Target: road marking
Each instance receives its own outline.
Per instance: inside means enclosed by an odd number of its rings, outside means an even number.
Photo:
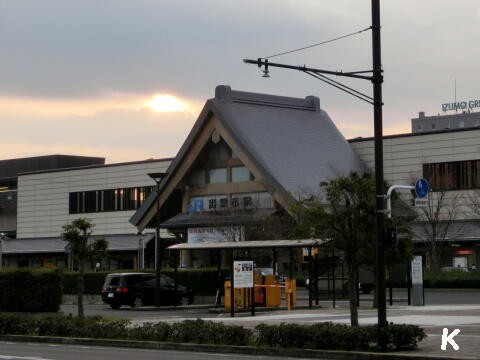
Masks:
[[[25,357],[10,355],[0,355],[0,359],[11,360],[19,359],[20,360],[51,360],[49,359],[48,359],[40,357]]]

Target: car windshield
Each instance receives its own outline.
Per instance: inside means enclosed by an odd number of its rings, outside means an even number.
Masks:
[[[120,282],[120,277],[118,276],[107,276],[106,280],[105,281],[105,287],[110,286],[118,286]]]

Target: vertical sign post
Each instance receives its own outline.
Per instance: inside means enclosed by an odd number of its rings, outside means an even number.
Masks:
[[[251,296],[250,298],[252,302],[252,317],[254,314],[254,261],[234,261],[233,267],[234,271],[233,272],[234,288],[236,289],[240,288],[251,289]]]
[[[411,264],[412,293],[412,306],[422,306],[426,303],[424,301],[423,280],[423,271],[422,256],[415,256]]]

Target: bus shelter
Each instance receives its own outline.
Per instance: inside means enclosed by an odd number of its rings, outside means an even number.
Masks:
[[[187,243],[173,245],[167,248],[177,252],[185,250],[203,250],[218,251],[219,255],[221,250],[225,250],[230,251],[232,260],[230,266],[231,281],[233,282],[234,276],[234,269],[235,251],[239,250],[252,251],[260,249],[271,249],[274,255],[273,258],[276,258],[276,251],[279,249],[290,249],[290,251],[296,248],[302,248],[306,250],[308,255],[308,268],[309,278],[312,279],[312,259],[313,249],[325,245],[328,241],[317,239],[296,239],[292,240],[266,240],[244,241],[218,242],[209,242]],[[230,287],[230,299],[231,303],[230,308],[231,317],[234,317],[235,310],[234,301],[234,284],[232,283]],[[312,285],[309,288],[309,307],[312,308],[312,302],[313,298],[312,289]],[[293,257],[290,255],[289,274],[291,280],[292,277],[292,265]],[[252,315],[255,315],[255,301],[253,301],[253,290],[252,292],[252,300],[251,305]],[[177,265],[177,261],[175,261],[174,274],[176,284]],[[219,257],[218,262],[218,271],[220,276],[221,267],[221,262]]]

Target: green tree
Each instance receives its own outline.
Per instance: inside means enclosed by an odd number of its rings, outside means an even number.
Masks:
[[[320,183],[321,191],[319,195],[311,195],[296,204],[293,211],[297,216],[297,224],[294,232],[296,237],[329,239],[334,247],[344,252],[344,260],[347,267],[349,290],[350,318],[352,326],[358,326],[357,294],[358,278],[358,271],[360,267],[368,267],[374,270],[376,249],[375,222],[375,184],[373,176],[367,173],[361,174],[353,172],[348,176],[342,177],[332,181]],[[386,222],[401,229],[400,246],[394,246],[387,249],[386,255],[391,263],[405,261],[405,257],[410,257],[409,232],[400,226],[398,219]]]
[[[89,219],[81,218],[72,221],[63,226],[63,231],[61,235],[63,240],[67,242],[71,253],[72,259],[78,266],[78,283],[77,290],[78,316],[83,317],[84,315],[83,299],[84,287],[84,277],[85,263],[89,261],[100,261],[106,257],[107,252],[108,242],[104,239],[90,239],[94,226]]]

